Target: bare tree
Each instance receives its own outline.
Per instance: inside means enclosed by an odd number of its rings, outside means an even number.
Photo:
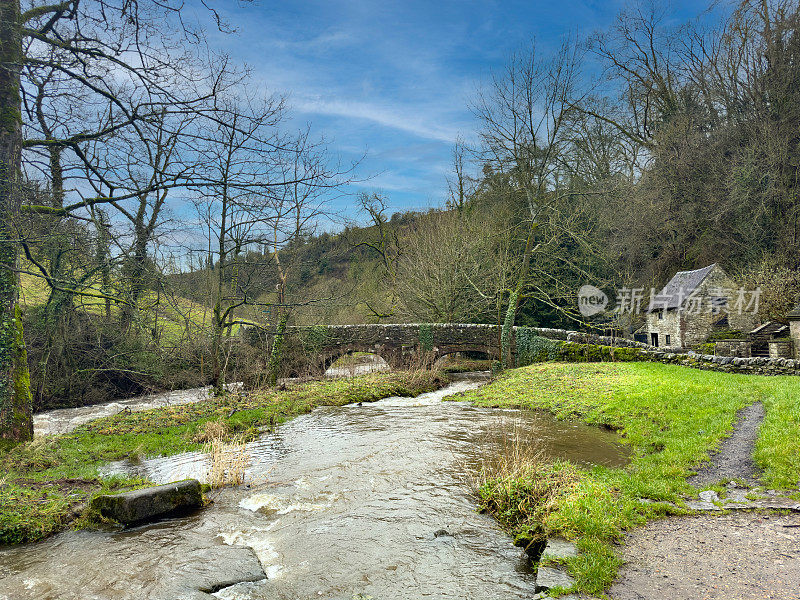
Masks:
[[[84,213],[87,207],[123,200],[121,196],[109,197],[115,183],[93,168],[82,147],[88,141],[102,139],[126,129],[135,129],[141,120],[165,104],[189,110],[215,94],[217,82],[206,78],[191,60],[196,42],[202,40],[198,30],[187,27],[180,14],[182,3],[172,1],[133,3],[122,0],[68,0],[52,3],[29,0],[23,10],[18,0],[11,0],[0,5],[0,110],[4,116],[0,128],[0,263],[3,282],[0,291],[0,382],[0,437],[18,440],[28,439],[32,434],[30,383],[18,304],[19,285],[17,257],[21,243],[39,275],[54,289],[75,291],[74,286],[32,255],[19,219],[22,212],[66,217]],[[23,149],[35,165],[37,154],[47,156],[47,169],[53,192],[50,202],[23,204],[24,188]],[[104,189],[104,193],[67,201],[64,183],[66,150],[70,160],[87,168]],[[76,98],[86,107],[81,120],[42,118],[46,106],[73,105]],[[37,118],[26,121],[23,140],[23,115],[34,114]],[[176,33],[172,36],[164,34],[165,28]],[[32,112],[25,112],[22,107],[34,107]]]
[[[404,233],[402,242],[406,250],[398,261],[397,294],[404,314],[414,320],[425,322],[480,322],[495,315],[498,292],[504,288],[504,280],[511,272],[513,259],[509,252],[509,230],[504,219],[477,211],[465,213],[453,210],[419,217],[412,228]]]
[[[495,171],[506,174],[513,190],[522,198],[527,214],[528,229],[521,255],[521,265],[508,292],[508,302],[503,321],[501,346],[505,349],[503,363],[507,361],[511,329],[514,324],[518,303],[527,290],[532,261],[552,247],[563,233],[557,201],[560,191],[557,176],[559,158],[564,149],[569,120],[577,101],[577,84],[581,56],[577,45],[567,39],[552,58],[539,58],[533,45],[512,55],[504,71],[493,76],[489,89],[479,94],[474,110],[482,126],[480,132],[485,162]]]
[[[465,142],[459,136],[454,145],[452,151],[452,175],[448,179],[448,197],[446,207],[462,212],[466,207],[470,198],[475,191],[476,183],[475,179],[467,173],[468,163],[468,149]]]
[[[369,224],[364,229],[358,230],[358,238],[350,237],[350,246],[354,249],[366,249],[379,259],[380,273],[377,279],[377,297],[367,298],[364,302],[372,318],[378,322],[393,317],[396,313],[398,301],[397,283],[398,277],[398,265],[403,253],[399,227],[391,222],[388,213],[388,200],[383,194],[376,192],[370,193],[362,192],[357,199],[362,213],[367,215]]]

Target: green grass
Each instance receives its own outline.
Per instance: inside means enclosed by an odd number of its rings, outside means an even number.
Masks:
[[[141,479],[99,478],[99,467],[108,462],[124,459],[140,459],[202,449],[204,441],[200,435],[208,421],[221,422],[229,436],[253,438],[265,427],[270,427],[322,405],[337,406],[355,402],[369,402],[396,395],[412,396],[441,387],[446,381],[439,372],[408,372],[376,373],[344,380],[314,381],[284,390],[268,390],[247,394],[231,394],[190,404],[115,415],[91,422],[68,434],[39,438],[0,452],[0,518],[0,545],[34,541],[66,527],[74,520],[74,508],[89,501],[92,496],[110,489],[131,489],[149,484]]]
[[[759,432],[759,437],[756,443],[755,460],[758,465],[765,469],[764,481],[767,486],[777,488],[795,488],[800,487],[800,412],[800,378],[793,378],[791,383],[784,385],[776,385],[774,391],[765,397],[764,402],[766,413]]]
[[[776,487],[795,487],[800,476],[800,378],[728,374],[653,363],[545,363],[509,371],[487,386],[464,397],[482,406],[546,409],[561,418],[577,418],[591,424],[604,425],[619,431],[622,442],[631,447],[631,463],[623,469],[578,469],[569,464],[534,465],[529,473],[486,482],[479,491],[485,509],[494,514],[501,514],[500,522],[516,537],[524,529],[546,535],[557,533],[578,540],[585,553],[567,562],[577,581],[577,590],[598,594],[613,581],[619,562],[612,547],[624,530],[672,511],[665,503],[642,504],[639,499],[679,502],[682,496],[696,492],[685,480],[732,429],[737,411],[754,402],[763,400],[767,415],[761,428],[755,458],[764,471],[764,484]],[[531,485],[531,494],[541,496],[521,502],[517,494],[533,479],[551,478],[554,482],[544,495]]]
[[[456,373],[480,371],[487,371],[491,370],[493,360],[489,359],[480,359],[454,358],[448,357],[442,364],[442,371],[449,373]]]

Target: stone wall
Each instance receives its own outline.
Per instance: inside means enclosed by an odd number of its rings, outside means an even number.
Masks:
[[[526,329],[536,334],[549,339],[567,341],[584,344],[592,344],[617,347],[647,348],[651,347],[647,344],[625,338],[605,336],[569,330],[529,327],[515,327],[514,330]]]
[[[794,340],[795,354],[795,358],[800,359],[800,320],[792,320],[790,323],[790,337]]]
[[[794,345],[792,340],[771,340],[768,342],[769,350],[769,354],[770,358],[794,358]]]
[[[679,317],[681,322],[681,346],[691,348],[706,341],[713,330],[713,324],[714,320],[717,316],[704,308],[700,313],[694,313],[682,312]]]
[[[653,348],[625,348],[567,342],[562,342],[553,359],[574,362],[657,362],[714,371],[760,375],[800,375],[800,359],[753,357],[745,358],[704,355],[693,352],[683,353],[666,352]]]
[[[762,375],[800,375],[800,360],[785,358],[752,357],[748,358],[726,357],[699,354],[692,352],[682,355],[657,352],[645,352],[647,360],[672,364],[676,364],[696,368],[726,372]]]
[[[715,353],[717,356],[728,357],[751,357],[751,342],[747,340],[721,340],[716,342],[715,347]]]

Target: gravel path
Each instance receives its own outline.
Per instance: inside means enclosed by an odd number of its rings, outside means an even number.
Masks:
[[[696,486],[704,486],[715,483],[722,479],[740,479],[756,485],[760,472],[752,458],[755,442],[757,438],[759,427],[764,416],[764,408],[762,403],[758,402],[745,408],[740,411],[732,434],[722,442],[718,452],[711,456],[711,460],[701,465],[696,476],[689,478],[687,482]]]
[[[614,600],[742,600],[761,599],[800,600],[800,514],[794,513],[784,516],[771,513],[736,512],[716,517],[704,516],[671,518],[655,522],[628,535],[623,557],[626,563],[617,582],[608,592]]]
[[[772,512],[735,512],[722,515],[703,515],[669,518],[654,522],[629,534],[622,556],[625,563],[616,582],[608,592],[613,600],[749,600],[753,599],[800,600],[800,513],[795,512],[784,515]],[[739,479],[755,485],[760,473],[752,458],[759,427],[764,415],[764,406],[756,403],[740,411],[732,434],[722,442],[719,451],[698,469],[698,474],[687,481],[693,485],[703,487],[723,479]],[[709,502],[699,502],[710,509],[719,510]],[[740,496],[748,490],[735,490]],[[776,500],[767,496],[767,502]]]

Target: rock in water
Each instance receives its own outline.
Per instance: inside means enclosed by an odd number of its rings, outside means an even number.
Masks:
[[[98,496],[92,502],[92,507],[98,511],[103,517],[112,519],[126,526],[154,520],[158,518],[184,512],[201,507],[203,502],[200,483],[195,478],[154,487],[140,489],[119,494]]]

